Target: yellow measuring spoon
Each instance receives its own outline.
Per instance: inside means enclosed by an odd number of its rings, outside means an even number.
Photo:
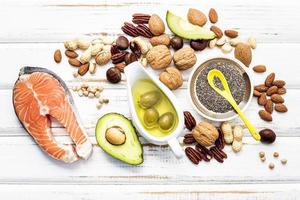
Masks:
[[[226,80],[222,72],[218,70],[214,69],[208,72],[207,78],[209,85],[219,94],[227,100],[239,115],[248,129],[252,136],[255,140],[260,140],[260,136],[256,129],[246,117],[237,104],[232,95],[230,89]],[[224,89],[224,90],[219,89],[215,84],[214,81],[214,77],[220,78],[219,79]]]

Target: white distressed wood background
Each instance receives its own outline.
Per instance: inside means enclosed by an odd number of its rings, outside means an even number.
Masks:
[[[34,0],[0,0],[0,56],[1,60],[0,91],[0,199],[24,199],[28,200],[47,199],[145,199],[300,199],[300,162],[299,158],[300,146],[300,78],[299,56],[300,52],[300,3],[296,0],[276,1],[266,0],[238,1],[233,0],[221,1],[214,0],[206,1],[192,0],[188,1],[172,0],[165,1],[157,0],[118,0],[114,1],[94,0],[46,0],[42,1]],[[276,131],[278,137],[275,144],[265,145],[255,142],[249,135],[245,138],[242,152],[234,154],[230,147],[225,147],[229,157],[223,165],[213,161],[195,166],[186,159],[176,160],[167,146],[153,146],[143,140],[145,162],[137,167],[127,165],[113,159],[95,145],[92,157],[87,161],[68,165],[54,160],[45,155],[22,128],[15,117],[12,105],[12,88],[20,68],[25,65],[46,67],[54,71],[65,80],[70,88],[84,80],[94,84],[101,84],[105,86],[104,95],[110,99],[110,103],[99,111],[95,107],[95,101],[79,97],[74,93],[75,102],[85,126],[94,144],[94,129],[97,119],[106,112],[118,111],[130,118],[124,81],[117,85],[108,84],[105,79],[105,72],[108,66],[100,68],[95,76],[86,75],[82,80],[72,78],[72,70],[65,57],[59,66],[53,62],[53,51],[58,48],[63,49],[62,42],[82,34],[97,35],[104,32],[113,35],[121,33],[120,28],[123,22],[131,20],[131,14],[136,12],[157,13],[163,17],[168,8],[184,16],[190,6],[206,12],[213,6],[218,11],[220,20],[218,25],[223,28],[234,28],[239,30],[241,37],[245,39],[252,34],[258,39],[258,48],[254,52],[253,64],[266,64],[269,72],[276,72],[276,76],[287,81],[288,92],[285,97],[289,112],[285,114],[274,113],[273,123],[266,123],[259,119],[257,113],[259,109],[254,99],[246,113],[258,128],[268,127]],[[186,81],[190,71],[184,73],[185,81],[184,86],[175,92],[185,110],[195,113],[186,97]],[[70,142],[65,132],[59,125],[54,123],[53,131],[58,139],[66,143]],[[258,151],[266,151],[268,161],[272,161],[277,165],[273,171],[268,169],[268,162],[262,164],[258,157]],[[198,53],[198,63],[209,57],[220,55],[220,51],[216,49]],[[279,160],[273,159],[271,155],[275,151],[280,152],[280,157],[288,158],[288,165],[282,166]],[[254,83],[260,83],[267,74],[262,75],[253,74]],[[238,119],[234,123],[241,123]]]

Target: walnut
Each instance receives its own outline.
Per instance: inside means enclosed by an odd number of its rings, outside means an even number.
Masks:
[[[169,66],[172,60],[172,56],[170,50],[164,45],[159,45],[154,47],[149,50],[146,56],[146,58],[148,62],[153,69],[161,69],[165,68]]]
[[[211,146],[216,141],[219,136],[219,134],[216,128],[211,124],[207,122],[200,122],[200,123],[196,125],[196,126],[192,131],[193,136],[198,143],[204,146]]]
[[[159,77],[160,81],[166,85],[169,89],[174,90],[180,87],[183,83],[183,78],[181,73],[177,68],[173,67],[167,67],[165,71],[161,73]]]
[[[197,60],[197,58],[195,54],[193,49],[189,47],[184,47],[174,53],[173,60],[176,67],[180,70],[185,70],[192,67],[196,62]]]

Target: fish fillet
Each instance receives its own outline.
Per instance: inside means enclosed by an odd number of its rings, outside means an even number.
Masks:
[[[61,160],[67,163],[71,163],[78,160],[79,158],[86,159],[89,157],[92,151],[92,145],[86,133],[81,125],[80,125],[78,116],[73,105],[73,100],[68,89],[63,81],[55,74],[47,69],[34,67],[25,67],[21,69],[18,80],[15,84],[13,91],[13,102],[16,114],[23,126],[41,148],[52,157],[56,159]],[[50,116],[54,118],[64,126],[69,134],[74,143],[74,145],[61,144],[55,140],[52,134],[50,126],[51,125]]]

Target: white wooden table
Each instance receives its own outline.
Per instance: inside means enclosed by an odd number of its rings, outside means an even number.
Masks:
[[[0,56],[1,60],[0,89],[0,199],[101,199],[253,199],[300,199],[300,162],[299,158],[300,148],[300,68],[299,64],[300,48],[300,4],[298,0],[276,1],[267,0],[237,1],[232,0],[222,1],[204,1],[192,0],[188,1],[160,0],[141,1],[137,0],[112,1],[90,0],[47,0],[43,1],[31,0],[24,1],[10,0],[0,0]],[[125,78],[120,84],[112,85],[105,81],[105,72],[109,65],[98,69],[96,76],[87,75],[81,80],[72,78],[72,70],[65,57],[60,65],[56,65],[53,60],[53,51],[58,48],[63,49],[62,41],[84,34],[98,34],[105,32],[113,35],[121,33],[120,28],[123,22],[131,20],[131,14],[136,12],[157,13],[162,17],[169,8],[184,16],[189,7],[196,7],[206,12],[213,6],[219,13],[219,26],[226,28],[237,28],[243,40],[252,34],[258,39],[258,48],[254,52],[253,64],[266,64],[269,72],[276,72],[277,77],[287,81],[288,93],[284,96],[290,112],[283,114],[274,113],[272,123],[263,122],[257,115],[259,108],[254,99],[246,113],[258,128],[268,127],[276,131],[278,137],[274,145],[263,145],[254,141],[249,135],[245,138],[242,152],[234,154],[230,147],[225,147],[229,157],[223,165],[214,161],[196,166],[186,159],[176,160],[167,146],[152,146],[142,139],[145,163],[136,167],[124,164],[110,157],[95,145],[93,154],[87,162],[81,161],[71,165],[63,164],[50,158],[44,154],[19,124],[12,107],[12,88],[21,67],[26,65],[46,67],[54,71],[64,79],[70,88],[84,80],[94,84],[101,84],[105,86],[104,95],[110,99],[110,103],[99,111],[95,107],[95,101],[82,98],[73,93],[76,105],[91,139],[95,144],[94,129],[97,119],[105,113],[115,111],[130,117],[125,87]],[[279,160],[275,160],[276,168],[272,171],[268,169],[268,163],[261,163],[258,157],[258,151],[265,151],[270,162],[272,152],[277,151],[288,160],[288,165],[282,166]],[[193,110],[186,96],[186,82],[189,74],[188,70],[184,75],[184,86],[175,92],[185,110],[189,110],[197,116],[197,120],[202,120]],[[70,142],[65,132],[59,125],[54,123],[53,130],[58,140],[66,143]],[[209,57],[219,55],[220,51],[214,48],[198,54],[198,63]],[[254,83],[261,83],[267,74],[262,75],[253,74]],[[233,123],[242,123],[238,119]]]

